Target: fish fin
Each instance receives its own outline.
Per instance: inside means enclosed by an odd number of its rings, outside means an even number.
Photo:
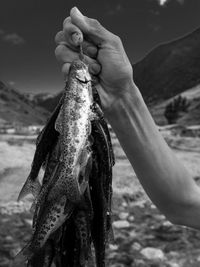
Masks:
[[[37,177],[35,181],[32,181],[29,175],[19,194],[17,201],[19,201],[26,197],[27,195],[31,194],[36,198],[38,195],[40,191],[41,187],[41,185]]]
[[[37,204],[37,199],[34,199],[32,204],[30,208],[30,212],[33,212],[34,214]]]
[[[52,130],[52,125],[54,124],[56,119],[58,115],[64,99],[62,94],[62,97],[61,95],[60,99],[58,103],[48,120],[46,124],[39,134],[36,140],[36,146],[37,146],[41,143],[42,143],[48,133],[51,128]]]
[[[61,134],[63,131],[63,123],[64,111],[63,104],[60,109],[59,113],[55,121],[55,130]]]
[[[98,128],[100,127],[102,129],[99,129],[103,134],[105,137],[106,142],[109,149],[108,151],[109,151],[111,165],[114,166],[115,162],[115,158],[114,153],[112,146],[112,143],[110,133],[107,122],[106,121],[104,118],[104,114],[102,110],[100,105],[98,103],[94,103],[92,107],[92,110],[94,114],[95,112],[97,119],[98,117],[97,121],[98,119],[99,124],[97,124]]]
[[[20,261],[26,261],[32,258],[33,254],[33,252],[31,248],[31,241],[27,243],[22,250],[18,252],[14,258],[14,263]]]
[[[112,227],[111,227],[108,232],[107,237],[107,238],[106,242],[111,244],[115,244],[114,232]]]

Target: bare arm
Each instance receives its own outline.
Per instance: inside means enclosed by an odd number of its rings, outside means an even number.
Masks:
[[[148,110],[138,89],[133,81],[132,68],[124,50],[121,40],[116,36],[105,29],[95,20],[85,17],[75,8],[71,10],[70,16],[64,22],[62,31],[57,34],[56,39],[58,45],[56,49],[56,55],[63,65],[63,74],[67,77],[71,62],[78,57],[78,49],[72,41],[71,35],[75,32],[81,32],[84,34],[83,49],[84,54],[89,66],[90,72],[98,78],[97,88],[100,94],[105,113],[138,177],[145,190],[151,199],[172,223],[180,224],[200,229],[200,190],[188,172],[168,146],[158,130]]]
[[[195,228],[200,229],[200,190],[193,180],[191,176],[186,169],[168,146],[158,130],[143,100],[139,91],[133,82],[129,86],[127,94],[112,106],[112,112],[109,113],[109,120],[122,146],[140,181],[150,198],[172,223],[184,225]]]

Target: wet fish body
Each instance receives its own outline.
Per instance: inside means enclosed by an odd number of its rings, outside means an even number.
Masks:
[[[21,192],[20,196],[24,195],[28,192],[32,192],[35,185],[37,175],[41,166],[44,165],[45,169],[45,173],[43,178],[42,187],[34,191],[35,199],[35,210],[33,224],[34,233],[31,240],[27,246],[21,252],[33,267],[37,267],[37,260],[34,261],[36,255],[47,248],[42,257],[44,262],[51,262],[53,257],[57,267],[62,266],[65,262],[68,267],[84,267],[89,259],[91,254],[90,246],[92,241],[94,245],[96,257],[96,267],[105,267],[105,250],[109,235],[112,229],[111,222],[112,173],[112,167],[114,164],[114,156],[108,128],[101,109],[101,104],[96,90],[92,88],[90,75],[87,66],[82,60],[78,60],[72,63],[67,84],[61,101],[47,124],[38,139],[34,158],[31,171],[34,175],[29,176]],[[53,240],[50,247],[47,245],[49,240]],[[45,147],[47,139],[49,146]],[[51,140],[48,139],[51,135]]]
[[[44,184],[39,196],[35,215],[34,224],[35,230],[31,242],[23,251],[23,253],[28,259],[31,258],[33,253],[38,251],[42,248],[49,237],[55,230],[63,224],[65,220],[71,213],[74,207],[74,205],[80,202],[82,196],[88,185],[88,183],[85,179],[88,175],[85,176],[85,169],[91,155],[88,138],[90,131],[91,118],[92,112],[91,108],[92,102],[91,79],[88,71],[88,67],[81,61],[76,61],[72,64],[71,68],[69,80],[64,93],[63,102],[57,118],[55,122],[55,128],[59,135],[57,141],[59,145],[55,145],[53,153],[56,154],[51,160],[50,164],[54,166],[53,160],[59,156],[58,162],[53,168],[51,177],[48,182],[48,174],[46,175]],[[48,167],[51,171],[51,166],[49,167],[47,162],[46,174],[48,171]],[[78,181],[81,174],[82,180]],[[58,152],[56,152],[57,146],[59,146]]]
[[[78,179],[81,169],[88,164],[87,163],[90,156],[90,152],[87,148],[88,144],[88,137],[90,134],[90,129],[92,114],[91,106],[93,102],[92,95],[91,78],[88,70],[88,66],[79,60],[72,63],[70,75],[65,92],[63,104],[55,124],[55,128],[60,133],[59,138],[61,146],[61,158],[60,160],[63,167],[62,171],[54,187],[53,194],[66,194],[68,199],[73,202],[81,201],[80,200],[81,195],[85,189],[85,187],[81,188]]]
[[[47,158],[48,154],[52,151],[54,144],[56,141],[58,137],[58,133],[55,129],[54,125],[60,109],[62,102],[62,97],[60,101],[58,104],[53,113],[50,117],[46,125],[41,132],[38,137],[36,141],[36,149],[33,160],[30,173],[29,174],[27,179],[20,192],[18,197],[18,201],[23,199],[26,195],[31,194],[36,198],[40,192],[41,186],[38,179],[38,175],[42,165],[43,165]]]

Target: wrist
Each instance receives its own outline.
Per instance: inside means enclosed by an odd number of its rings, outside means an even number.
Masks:
[[[112,104],[106,109],[105,114],[111,125],[114,123],[116,124],[118,121],[121,114],[123,114],[122,110],[124,110],[130,106],[131,108],[137,112],[138,110],[144,103],[142,96],[139,90],[135,84],[133,80],[131,80],[127,82],[120,91],[122,92],[121,94],[117,96],[117,98],[112,101]]]

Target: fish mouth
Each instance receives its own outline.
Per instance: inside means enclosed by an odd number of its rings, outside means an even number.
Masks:
[[[89,73],[85,70],[77,70],[75,76],[76,79],[80,82],[86,84],[91,81],[91,77]]]
[[[75,78],[81,83],[86,84],[90,82],[90,80],[86,79],[84,80],[77,77]]]

